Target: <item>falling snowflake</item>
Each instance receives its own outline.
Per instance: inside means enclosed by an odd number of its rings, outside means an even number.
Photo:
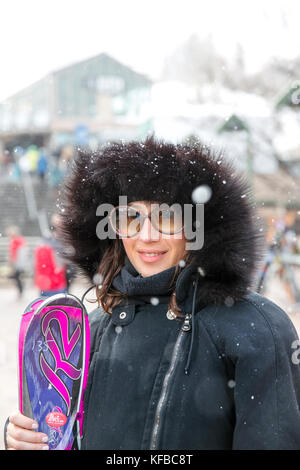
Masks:
[[[202,267],[198,267],[198,271],[203,278],[205,276],[205,272]]]
[[[237,383],[233,380],[229,380],[227,384],[229,388],[234,388],[236,384]]]
[[[101,285],[103,281],[103,276],[99,273],[98,273],[94,275],[93,278],[93,283],[96,285]]]
[[[228,296],[227,298],[226,296],[225,302],[224,302],[227,307],[232,307],[234,304],[234,299],[232,297]]]
[[[210,199],[212,194],[212,192],[211,188],[207,185],[198,185],[193,191],[191,196],[194,203],[197,204],[203,204],[207,203]]]
[[[151,298],[150,300],[152,305],[158,305],[159,303],[159,299],[156,297],[151,297]]]

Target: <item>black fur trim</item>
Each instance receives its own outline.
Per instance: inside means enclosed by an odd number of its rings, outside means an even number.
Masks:
[[[246,179],[242,174],[238,173],[230,161],[221,154],[204,145],[173,144],[159,141],[151,137],[142,142],[112,143],[94,153],[80,152],[73,162],[69,176],[64,185],[63,192],[63,237],[65,245],[69,248],[69,260],[81,268],[82,272],[92,280],[104,253],[113,240],[99,240],[96,234],[96,227],[101,219],[96,214],[97,207],[104,203],[119,205],[119,195],[127,195],[128,202],[143,200],[185,204],[194,204],[190,194],[198,185],[208,185],[212,191],[211,199],[205,204],[204,215],[204,244],[202,249],[194,252],[194,263],[205,271],[198,289],[205,303],[223,303],[226,298],[240,299],[253,288],[253,279],[261,259],[264,240],[255,214],[255,204]]]

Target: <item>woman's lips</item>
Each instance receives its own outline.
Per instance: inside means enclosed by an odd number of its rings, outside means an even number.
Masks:
[[[139,255],[142,260],[149,263],[154,262],[159,260],[164,256],[166,252],[158,252],[156,255],[156,252],[151,253],[150,251],[148,255],[146,252],[138,252]]]

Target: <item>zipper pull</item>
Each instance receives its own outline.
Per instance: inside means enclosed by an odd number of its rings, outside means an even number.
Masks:
[[[191,316],[190,314],[186,314],[184,321],[184,323],[181,329],[183,330],[181,331],[186,331],[184,332],[190,331],[191,327],[190,320]]]

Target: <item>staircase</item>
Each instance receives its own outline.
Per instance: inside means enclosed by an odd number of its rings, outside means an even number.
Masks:
[[[25,192],[24,185],[20,182],[0,181],[0,266],[7,264],[8,258],[8,246],[9,242],[6,231],[10,225],[17,225],[22,235],[26,237],[31,254],[37,245],[42,239],[41,226],[40,222],[44,219],[46,226],[49,225],[52,214],[57,211],[57,202],[58,190],[48,186],[47,182],[33,181],[30,183],[31,191],[31,200]],[[37,218],[32,216],[36,214],[35,207],[40,216],[40,221]]]
[[[6,237],[6,229],[11,225],[17,225],[20,229],[21,234],[27,237],[36,237],[41,236],[41,231],[39,222],[36,218],[32,219],[28,206],[28,198],[25,193],[24,188],[21,182],[0,181],[0,237]],[[52,188],[49,187],[45,181],[42,185],[39,181],[32,181],[32,188],[36,205],[38,212],[44,211],[49,222],[52,214],[57,210],[56,205],[57,201],[56,201],[58,192]]]

